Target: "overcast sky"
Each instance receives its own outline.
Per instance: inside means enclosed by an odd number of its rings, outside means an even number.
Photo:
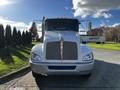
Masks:
[[[42,19],[43,16],[50,17],[68,17],[77,18],[80,20],[81,20],[85,19],[90,20],[93,22],[93,26],[95,27],[99,27],[101,25],[106,24],[111,26],[115,26],[119,24],[120,24],[120,0],[0,0],[0,23],[5,24],[3,25],[10,24],[13,26],[17,26],[20,29],[26,28],[30,27],[32,21],[34,20],[38,20]]]

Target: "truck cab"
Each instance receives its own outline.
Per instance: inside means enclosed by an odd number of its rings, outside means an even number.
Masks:
[[[71,75],[75,74],[78,75],[89,75],[91,72],[93,68],[94,62],[93,54],[92,50],[88,47],[80,43],[79,28],[80,21],[78,19],[68,18],[47,18],[43,20],[42,25],[42,30],[43,42],[36,45],[32,48],[31,53],[31,58],[29,62],[30,62],[31,69],[34,77],[37,77],[45,75],[45,76],[50,75],[66,75],[64,74]]]

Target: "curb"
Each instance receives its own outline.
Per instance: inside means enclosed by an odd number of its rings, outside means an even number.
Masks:
[[[0,78],[0,84],[7,82],[13,79],[21,76],[26,74],[27,73],[31,70],[30,65],[27,66],[22,68],[18,70],[8,74],[1,77]]]

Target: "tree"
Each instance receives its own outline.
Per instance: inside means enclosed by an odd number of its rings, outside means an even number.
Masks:
[[[106,41],[112,41],[112,35],[111,30],[107,30],[105,34],[106,37]]]
[[[32,42],[32,37],[30,32],[26,31],[25,36],[26,44],[31,44]]]
[[[31,43],[32,45],[32,37],[31,32],[28,32],[29,37],[28,35],[29,39],[30,40],[28,40],[30,45]]]
[[[25,44],[29,44],[29,35],[27,30],[26,29],[25,38]]]
[[[17,35],[18,37],[17,33],[18,35],[17,30],[15,26],[13,29],[13,36],[12,34],[13,38],[13,42],[15,46],[16,45],[18,41]]]
[[[20,31],[18,31],[17,38],[18,38],[17,45],[21,45],[22,43],[22,36]]]
[[[35,22],[33,22],[31,27],[29,31],[30,31],[32,35],[32,39],[36,39],[37,35],[38,35],[37,31],[37,27]]]
[[[12,39],[11,30],[11,26],[9,25],[6,26],[5,38],[6,46],[10,46],[12,43]]]
[[[26,38],[24,30],[22,33],[22,45],[25,45],[26,43]]]
[[[4,48],[5,46],[5,41],[4,38],[5,40],[4,33],[4,29],[2,23],[0,26],[0,48]]]

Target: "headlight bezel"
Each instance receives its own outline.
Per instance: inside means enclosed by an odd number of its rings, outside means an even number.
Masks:
[[[34,62],[40,62],[42,60],[41,56],[33,52],[31,52],[31,61]]]
[[[91,53],[85,55],[82,59],[82,61],[92,61],[94,58],[92,51]]]

